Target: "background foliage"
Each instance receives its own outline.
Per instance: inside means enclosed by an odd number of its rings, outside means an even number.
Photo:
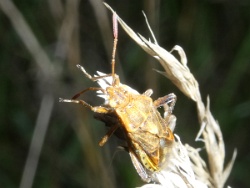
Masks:
[[[105,8],[99,0],[71,0],[59,1],[30,0],[22,1],[0,0],[0,87],[0,183],[0,187],[19,187],[21,180],[24,175],[24,168],[35,127],[40,124],[46,133],[43,138],[42,130],[38,129],[34,141],[44,139],[39,157],[39,161],[33,181],[33,187],[134,187],[142,184],[132,165],[127,153],[118,149],[119,140],[113,137],[103,148],[99,148],[98,141],[105,133],[105,126],[93,118],[93,113],[77,105],[62,103],[58,103],[58,97],[70,98],[76,93],[88,87],[97,85],[90,81],[76,68],[76,64],[82,64],[91,75],[97,70],[109,73],[113,38],[112,33],[111,13]],[[227,157],[231,157],[234,148],[238,149],[238,155],[231,175],[227,183],[233,187],[250,187],[249,179],[250,147],[248,134],[250,130],[250,93],[249,89],[250,71],[250,2],[246,0],[235,1],[203,0],[198,1],[168,0],[162,1],[136,0],[109,0],[107,1],[132,28],[144,36],[149,37],[143,15],[142,10],[146,13],[160,45],[169,50],[177,44],[183,47],[188,58],[190,68],[198,80],[204,98],[209,94],[211,101],[211,110],[220,123],[226,146]],[[201,147],[203,143],[195,143],[194,139],[199,129],[195,106],[193,102],[180,93],[166,78],[151,69],[161,69],[159,65],[141,49],[120,29],[119,36],[117,62],[117,72],[121,77],[122,82],[142,92],[149,88],[154,90],[154,99],[172,92],[176,93],[178,99],[174,113],[177,117],[177,126],[175,131],[180,135],[183,143],[188,143],[197,147]],[[16,14],[14,9],[5,10],[6,2],[12,2],[24,18],[34,38],[22,28],[21,16]],[[93,105],[101,104],[102,100],[97,98],[91,92],[81,97]],[[33,44],[36,39],[40,47],[39,52],[32,45],[29,49],[28,44]],[[30,160],[34,159],[39,149],[34,147]]]

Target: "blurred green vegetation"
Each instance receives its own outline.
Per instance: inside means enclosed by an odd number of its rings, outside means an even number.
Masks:
[[[52,111],[47,110],[48,116],[41,116],[41,126],[47,128],[32,187],[135,187],[143,184],[136,173],[126,152],[118,150],[119,140],[112,137],[108,143],[101,149],[98,145],[99,139],[104,135],[106,130],[102,123],[93,118],[93,113],[75,104],[58,103],[58,97],[69,98],[83,89],[96,84],[88,80],[74,65],[82,64],[91,75],[97,70],[109,73],[113,39],[112,32],[111,13],[97,0],[62,0],[28,0],[24,1],[12,0],[0,0],[0,120],[0,187],[19,187],[33,134],[38,123],[38,115],[42,110],[42,100],[48,96],[52,97],[49,104],[45,102],[44,111],[52,103]],[[237,147],[238,155],[233,170],[227,183],[233,187],[250,187],[249,177],[250,169],[250,144],[248,134],[250,130],[250,89],[249,85],[250,77],[250,0],[232,1],[206,0],[195,1],[173,0],[158,1],[140,0],[135,1],[106,0],[129,26],[147,38],[150,36],[141,11],[144,10],[160,45],[169,50],[177,44],[183,47],[188,58],[190,69],[198,80],[204,101],[209,94],[211,101],[211,111],[219,122],[223,133],[226,147],[227,161],[232,155],[233,149]],[[155,98],[174,92],[178,97],[174,113],[177,117],[176,133],[181,137],[183,143],[187,143],[200,148],[202,143],[195,143],[194,139],[199,129],[195,106],[193,102],[180,93],[170,81],[155,72],[152,68],[161,69],[158,63],[141,50],[120,28],[117,57],[117,72],[122,78],[122,82],[142,92],[149,88],[153,88]],[[20,18],[13,9],[5,9],[10,3],[14,4],[21,14],[41,47],[39,52],[32,46],[28,49],[26,44],[33,44],[34,40],[26,30],[22,30]],[[97,99],[91,92],[81,97],[92,104],[101,104],[102,100]],[[48,58],[48,62],[39,63],[44,54]],[[12,25],[16,21],[17,26]]]

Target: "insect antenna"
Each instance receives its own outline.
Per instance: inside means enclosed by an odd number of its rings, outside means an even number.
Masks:
[[[117,16],[115,12],[113,15],[113,29],[114,41],[113,45],[112,58],[111,67],[112,65],[112,75],[113,81],[112,85],[115,85],[115,59],[116,49],[118,41],[118,27]]]
[[[105,90],[101,88],[95,87],[90,87],[88,88],[83,90],[79,92],[72,97],[72,99],[78,99],[76,98],[81,97],[79,96],[86,92],[89,91],[103,91],[101,92],[105,93]]]

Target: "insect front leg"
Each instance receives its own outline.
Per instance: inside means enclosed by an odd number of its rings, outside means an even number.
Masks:
[[[102,113],[110,113],[114,110],[113,109],[101,106],[92,106],[84,101],[82,100],[66,99],[59,98],[59,102],[65,102],[74,103],[81,104],[86,107],[93,111],[93,112]]]
[[[87,74],[86,70],[84,69],[85,68],[80,65],[78,64],[76,65],[77,67],[78,68],[83,72],[86,77],[93,81],[96,81],[100,79],[112,76],[112,74],[107,74],[100,76],[93,76],[95,77],[91,76],[88,72]]]
[[[89,91],[102,91],[103,95],[104,94],[107,92],[102,88],[94,87],[90,87],[86,89],[85,89],[78,93],[73,96],[72,99],[78,99],[76,98],[81,97],[79,96],[86,92]]]

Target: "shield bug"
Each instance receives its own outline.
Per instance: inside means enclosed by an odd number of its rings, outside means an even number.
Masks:
[[[113,15],[113,23],[114,43],[112,57],[112,69],[111,74],[105,74],[97,72],[98,75],[92,76],[86,72],[82,66],[78,65],[77,66],[84,74],[85,76],[93,81],[97,81],[101,87],[90,87],[78,93],[71,99],[59,99],[60,102],[68,102],[81,104],[96,113],[96,118],[106,123],[110,128],[106,135],[101,140],[99,143],[100,147],[104,145],[112,134],[118,130],[116,129],[121,129],[124,135],[120,137],[125,140],[127,144],[126,148],[130,156],[134,166],[143,181],[150,182],[152,179],[152,174],[161,170],[167,165],[167,161],[171,152],[172,145],[174,144],[174,136],[172,131],[175,124],[175,116],[171,114],[176,101],[176,97],[174,94],[170,94],[153,101],[151,97],[153,91],[150,89],[141,94],[127,85],[121,83],[119,77],[115,72],[115,57],[118,33],[116,15]],[[100,106],[92,106],[83,100],[77,100],[79,96],[88,91],[96,91],[100,97],[105,98],[105,103]],[[159,107],[163,107],[165,111],[163,117],[158,110]]]

